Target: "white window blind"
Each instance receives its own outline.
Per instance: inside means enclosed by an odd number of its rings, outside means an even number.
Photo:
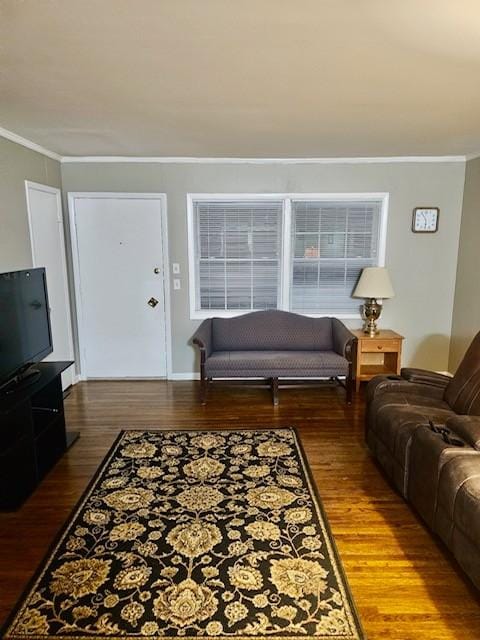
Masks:
[[[197,201],[193,203],[195,242],[196,310],[250,310],[273,309],[278,308],[280,285],[280,267],[283,201],[227,201]]]
[[[291,310],[300,312],[326,314],[346,314],[358,312],[360,301],[350,297],[363,267],[378,265],[380,226],[382,207],[382,201],[347,201],[341,202],[292,200],[291,207],[292,216],[291,227],[292,258],[291,271],[290,304]]]

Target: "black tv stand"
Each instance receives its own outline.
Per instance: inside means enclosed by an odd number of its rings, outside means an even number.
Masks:
[[[41,374],[40,370],[37,368],[33,368],[33,365],[29,365],[12,379],[0,388],[0,393],[5,393],[9,394],[19,392],[36,381]]]
[[[32,492],[67,449],[78,437],[78,432],[66,432],[65,424],[61,375],[74,362],[43,362],[35,366],[38,373],[30,375],[31,368],[26,370],[27,377],[14,387],[7,386],[0,390],[0,510],[10,510],[18,508]]]

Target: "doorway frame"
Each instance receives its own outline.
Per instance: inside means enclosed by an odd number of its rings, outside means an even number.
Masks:
[[[162,266],[164,305],[165,343],[166,379],[171,379],[172,371],[172,345],[171,322],[170,287],[170,273],[168,231],[167,198],[166,193],[116,192],[67,192],[73,273],[75,301],[75,314],[77,325],[77,332],[80,367],[79,374],[79,380],[88,380],[85,374],[86,364],[83,343],[84,330],[83,325],[83,312],[80,282],[80,263],[76,224],[76,201],[83,199],[115,199],[158,200],[160,204],[160,216],[162,256]]]
[[[33,181],[29,180],[24,180],[29,234],[30,247],[32,263],[32,267],[37,267],[43,265],[38,265],[35,253],[34,238],[32,215],[32,209],[29,192],[31,189],[44,192],[55,196],[57,207],[57,215],[58,229],[60,241],[62,270],[64,275],[64,293],[67,304],[67,327],[68,349],[70,360],[75,361],[75,355],[72,319],[73,321],[72,299],[70,294],[69,281],[69,273],[67,261],[67,242],[65,226],[65,219],[63,211],[61,189]],[[72,386],[76,384],[80,379],[77,371],[72,371]]]

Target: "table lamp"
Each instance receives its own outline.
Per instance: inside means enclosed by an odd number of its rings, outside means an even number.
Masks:
[[[383,267],[368,267],[363,269],[360,278],[353,294],[353,297],[366,299],[363,306],[365,320],[364,333],[368,334],[373,338],[378,332],[376,321],[381,316],[382,305],[377,302],[377,299],[386,299],[394,297],[394,292],[387,269]]]

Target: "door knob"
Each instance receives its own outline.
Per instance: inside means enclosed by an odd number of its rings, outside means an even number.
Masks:
[[[152,297],[148,300],[147,304],[153,308],[157,305],[159,301],[156,298]]]
[[[160,270],[157,266],[155,269],[154,267],[154,272],[155,274],[159,274],[160,272]]]

